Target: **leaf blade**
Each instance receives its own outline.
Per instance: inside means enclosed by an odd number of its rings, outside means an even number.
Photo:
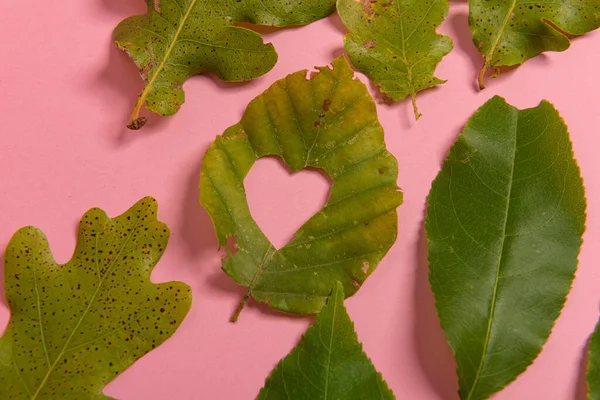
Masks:
[[[130,117],[129,129],[140,129],[146,121],[138,115],[145,104],[147,109],[164,116],[176,113],[184,101],[183,83],[192,76],[209,72],[226,81],[245,81],[263,75],[273,67],[277,60],[277,55],[272,45],[263,43],[260,34],[234,24],[241,22],[247,22],[275,26],[286,26],[309,23],[325,17],[334,11],[334,0],[323,0],[308,2],[299,1],[287,2],[247,0],[233,3],[220,0],[169,0],[153,1],[147,0],[148,12],[144,15],[127,18],[116,27],[113,36],[117,47],[126,52],[136,64],[144,81],[144,86]]]
[[[11,311],[9,326],[0,340],[0,394],[15,399],[41,399],[59,396],[106,399],[102,392],[104,385],[144,354],[173,334],[189,310],[190,304],[189,287],[179,281],[154,285],[149,282],[150,272],[160,257],[168,240],[168,227],[156,220],[156,203],[152,198],[147,198],[140,201],[124,214],[114,219],[109,218],[99,209],[88,210],[80,223],[77,246],[72,259],[66,265],[55,264],[44,234],[36,228],[26,227],[17,232],[7,247],[5,262],[6,295]],[[33,291],[25,290],[32,285]]]
[[[516,378],[537,356],[562,308],[574,275],[585,221],[585,197],[579,170],[574,160],[566,126],[550,103],[543,102],[536,108],[520,111],[509,105],[497,96],[475,113],[454,145],[431,189],[426,224],[429,246],[430,280],[442,326],[457,360],[461,399],[486,398]]]
[[[238,283],[249,288],[248,292],[255,300],[268,303],[270,307],[293,313],[315,313],[322,308],[334,283],[341,280],[348,295],[355,293],[395,241],[397,232],[396,208],[402,203],[402,196],[396,183],[398,169],[396,160],[385,148],[383,129],[377,120],[375,104],[363,84],[353,78],[353,72],[343,57],[333,61],[333,70],[324,67],[310,80],[305,79],[306,71],[297,72],[275,83],[264,93],[250,103],[240,123],[228,129],[223,136],[217,138],[204,157],[200,181],[200,201],[212,218],[220,245],[225,245],[228,237],[236,237],[237,252],[223,262],[223,270]],[[254,162],[264,156],[280,156],[294,172],[306,167],[322,169],[333,181],[331,194],[324,208],[305,223],[294,235],[295,239],[281,249],[275,249],[252,218],[245,196],[243,180]]]
[[[588,400],[596,400],[600,399],[600,323],[597,324],[594,332],[590,340],[590,345],[588,361],[587,379],[588,387]]]
[[[354,399],[395,399],[393,394],[362,348],[351,320],[344,306],[344,295],[342,283],[337,282],[326,305],[317,316],[314,325],[308,328],[296,347],[284,358],[280,361],[266,381],[258,395],[256,399],[265,400],[286,398],[301,399],[331,399],[335,398]]]
[[[384,94],[394,101],[399,101],[409,96],[412,100],[416,119],[420,116],[416,103],[416,92],[444,83],[444,81],[434,77],[435,68],[442,58],[450,52],[453,46],[451,39],[447,36],[436,33],[436,29],[448,14],[449,4],[448,0],[428,0],[424,1],[400,0],[378,2],[372,1],[338,0],[337,6],[338,12],[349,32],[344,39],[344,46],[353,65],[376,83]]]
[[[570,47],[569,36],[582,35],[600,27],[600,4],[595,1],[577,0],[567,3],[557,0],[552,0],[537,4],[521,0],[502,1],[498,0],[487,1],[469,0],[469,26],[473,35],[474,44],[484,56],[484,64],[479,76],[479,85],[482,90],[485,86],[484,76],[487,69],[521,64],[528,59],[547,51],[564,51]]]

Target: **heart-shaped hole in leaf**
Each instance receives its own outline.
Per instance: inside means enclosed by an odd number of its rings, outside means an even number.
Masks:
[[[275,248],[279,249],[286,245],[292,238],[294,233],[312,216],[323,208],[329,194],[331,185],[329,180],[321,171],[313,169],[304,169],[295,173],[290,170],[282,160],[276,157],[266,157],[258,160],[251,169],[244,181],[248,204],[253,218]]]

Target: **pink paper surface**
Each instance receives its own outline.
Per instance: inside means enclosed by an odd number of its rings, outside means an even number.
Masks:
[[[227,321],[244,291],[220,271],[220,256],[209,217],[198,203],[197,185],[202,156],[214,137],[238,121],[247,103],[278,79],[294,71],[327,64],[342,53],[343,28],[337,15],[301,28],[266,31],[265,41],[274,43],[280,60],[270,73],[248,84],[226,84],[208,76],[198,76],[185,83],[186,103],[174,118],[152,118],[143,130],[131,133],[124,126],[142,85],[135,66],[111,44],[111,31],[122,18],[146,11],[143,0],[5,1],[0,2],[0,249],[4,249],[14,232],[24,225],[36,225],[46,233],[58,262],[66,262],[74,250],[76,226],[83,212],[97,205],[114,217],[148,194],[159,201],[159,217],[173,230],[169,246],[153,274],[153,281],[182,280],[193,287],[193,307],[177,333],[164,344],[144,357],[109,385],[105,393],[120,399],[252,399],[276,363],[291,350],[312,319],[286,316],[251,303],[235,325]],[[582,362],[586,342],[599,316],[600,286],[600,166],[598,129],[600,125],[598,66],[600,62],[600,31],[578,38],[567,52],[542,55],[490,82],[486,91],[476,91],[474,81],[483,60],[473,46],[467,24],[467,4],[454,3],[441,31],[453,37],[456,49],[441,62],[436,75],[449,82],[417,96],[422,118],[415,123],[410,102],[377,106],[389,150],[399,159],[399,181],[406,198],[399,210],[399,235],[397,243],[356,296],[346,302],[365,350],[400,399],[457,399],[455,364],[437,320],[427,280],[426,249],[422,230],[426,195],[450,146],[472,113],[496,93],[520,108],[533,107],[546,98],[556,106],[568,124],[586,186],[588,201],[588,225],[575,283],[564,310],[539,358],[526,372],[493,399],[585,399]],[[245,181],[252,213],[274,243],[281,247],[294,231],[324,204],[329,183],[316,172],[291,175],[275,160],[260,160]],[[0,303],[0,332],[10,317],[4,298]]]

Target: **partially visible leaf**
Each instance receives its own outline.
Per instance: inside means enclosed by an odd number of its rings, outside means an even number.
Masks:
[[[136,64],[144,81],[144,88],[130,117],[129,129],[140,129],[147,120],[138,115],[144,103],[148,110],[164,115],[173,115],[184,101],[183,82],[192,76],[209,72],[226,81],[245,81],[263,75],[273,67],[278,57],[271,43],[265,46],[259,33],[234,25],[243,22],[280,27],[309,23],[325,17],[334,11],[336,0],[236,0],[146,0],[148,11],[146,15],[130,17],[119,24],[114,33],[114,39],[118,47],[127,52]]]
[[[398,171],[396,159],[386,150],[382,128],[377,119],[376,106],[363,83],[353,78],[353,72],[344,57],[333,60],[333,70],[323,66],[310,80],[306,79],[307,71],[297,72],[277,82],[250,103],[240,123],[231,127],[210,146],[203,160],[200,182],[200,201],[212,218],[220,245],[225,245],[228,237],[235,237],[238,251],[223,262],[223,270],[238,283],[249,288],[232,320],[236,318],[250,296],[276,309],[296,313],[316,313],[322,308],[335,282],[342,282],[346,295],[353,295],[376,267],[395,241],[397,233],[397,207],[402,203],[402,195],[396,183]],[[252,217],[247,202],[243,181],[256,159],[270,155],[280,156],[294,172],[306,168],[321,168],[331,179],[333,184],[327,204],[298,230],[291,242],[279,250],[274,248]]]
[[[475,113],[452,148],[430,192],[426,225],[429,247],[430,281],[441,323],[457,361],[460,395],[463,400],[484,399],[501,389],[526,369],[538,355],[560,313],[573,280],[585,225],[586,203],[581,176],[573,155],[567,128],[554,107],[544,100],[537,108],[520,111],[506,103],[502,98],[494,97]]]
[[[450,52],[453,46],[451,39],[447,36],[436,33],[436,29],[448,14],[449,4],[448,0],[385,0],[381,1],[369,0],[360,1],[352,0],[338,0],[337,4],[338,12],[349,32],[344,41],[345,48],[353,65],[376,83],[391,100],[399,101],[411,95],[416,118],[420,118],[416,102],[416,93],[425,89],[446,82],[434,77],[435,68],[442,58]]]
[[[13,400],[26,399],[109,399],[101,393],[105,385],[141,357],[162,343],[175,332],[190,308],[191,302],[190,287],[180,282],[154,284],[150,283],[150,273],[165,249],[169,235],[168,227],[156,219],[157,205],[153,198],[145,198],[119,217],[111,219],[100,209],[92,209],[86,213],[80,223],[76,250],[71,261],[63,265],[55,264],[46,238],[40,230],[32,227],[21,228],[14,236],[6,249],[4,276],[6,296],[11,312],[8,328],[0,340],[0,398]]]
[[[344,306],[344,293],[342,284],[337,282],[323,310],[317,316],[314,325],[308,328],[298,344],[277,366],[268,378],[257,398],[259,400],[274,400],[285,399],[304,400],[337,399],[354,400],[395,399],[395,397],[364,351],[355,331],[354,326]]]
[[[590,347],[588,361],[587,381],[588,383],[588,400],[600,400],[600,324],[599,322],[590,340]]]
[[[565,51],[570,45],[569,36],[584,34],[600,27],[600,1],[596,0],[548,0],[541,2],[522,0],[469,0],[469,26],[472,32],[474,44],[484,56],[484,64],[478,79],[481,90],[485,87],[485,73],[488,68],[495,68],[497,76],[499,67],[517,65],[546,51]]]

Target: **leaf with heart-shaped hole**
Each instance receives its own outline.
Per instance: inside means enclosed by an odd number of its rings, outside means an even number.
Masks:
[[[225,245],[228,237],[236,237],[237,252],[228,251],[228,257],[223,262],[223,270],[238,283],[249,288],[232,319],[236,319],[247,300],[251,297],[276,309],[294,313],[316,313],[322,308],[335,282],[340,280],[347,296],[354,294],[373,271],[395,241],[397,233],[397,207],[402,203],[402,194],[396,183],[398,171],[397,160],[386,150],[382,128],[377,119],[376,106],[364,84],[353,78],[353,72],[343,56],[332,62],[333,68],[321,67],[310,80],[306,79],[307,71],[300,71],[278,81],[250,103],[239,123],[227,129],[209,148],[204,158],[200,180],[200,201],[212,218],[220,245]],[[322,169],[332,180],[331,193],[326,205],[297,231],[293,240],[281,249],[276,249],[257,225],[249,210],[243,180],[257,159],[266,156],[280,156],[293,172],[306,168]]]
[[[101,392],[107,384],[138,359],[162,343],[174,333],[186,315],[191,305],[191,289],[181,282],[154,284],[150,281],[151,271],[165,250],[169,235],[168,227],[156,219],[157,205],[153,198],[144,198],[122,215],[111,220],[101,209],[92,209],[83,216],[79,226],[77,247],[71,261],[61,266],[54,261],[46,238],[41,231],[33,227],[22,228],[13,237],[6,250],[4,275],[6,296],[11,312],[11,318],[7,329],[0,339],[0,399],[27,400],[74,399],[110,399]]]
[[[323,207],[331,185],[327,178],[319,170],[305,169],[295,172],[290,171],[282,160],[276,157],[263,157],[256,162],[244,180],[248,202],[253,218],[277,250],[289,242],[296,230],[313,215]]]

